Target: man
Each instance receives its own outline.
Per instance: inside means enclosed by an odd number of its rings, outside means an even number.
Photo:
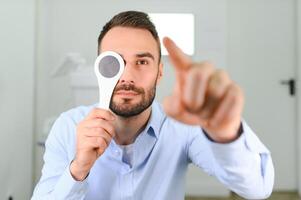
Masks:
[[[127,11],[114,16],[103,28],[98,40],[98,53],[106,51],[114,51],[121,55],[125,62],[125,69],[114,90],[110,105],[110,111],[97,108],[97,105],[76,108],[62,114],[55,123],[46,142],[45,161],[41,178],[35,189],[32,199],[106,199],[184,199],[184,183],[186,170],[189,163],[193,163],[209,174],[216,177],[231,190],[248,199],[261,199],[266,198],[271,194],[274,180],[274,171],[270,153],[242,119],[241,115],[243,107],[243,95],[241,89],[229,78],[226,72],[215,69],[211,63],[205,62],[195,63],[179,49],[171,39],[165,37],[163,41],[176,72],[177,80],[171,96],[165,99],[162,108],[157,102],[153,102],[156,91],[156,87],[163,75],[163,66],[161,61],[160,44],[156,29],[145,13],[134,11]]]

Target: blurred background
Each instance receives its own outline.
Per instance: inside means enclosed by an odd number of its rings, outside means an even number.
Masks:
[[[244,89],[246,100],[244,118],[271,151],[276,173],[274,190],[276,195],[286,194],[281,199],[297,199],[297,194],[301,194],[301,129],[299,125],[301,121],[301,106],[299,80],[301,73],[300,55],[301,41],[301,5],[299,0],[188,0],[184,1],[136,0],[124,1],[80,0],[76,1],[66,0],[0,0],[0,163],[0,200],[21,200],[30,198],[34,187],[40,177],[43,163],[44,143],[53,122],[59,114],[75,106],[96,103],[98,98],[97,84],[93,72],[93,66],[97,51],[97,38],[103,26],[113,15],[125,10],[140,10],[151,14],[161,36],[170,35],[195,61],[210,60],[219,68],[227,70],[232,78]],[[190,166],[187,176],[186,193],[192,199],[215,197],[229,198],[230,192],[224,186],[195,167]],[[164,77],[158,89],[157,100],[161,101],[169,93],[174,81],[174,73],[167,56],[163,55]]]

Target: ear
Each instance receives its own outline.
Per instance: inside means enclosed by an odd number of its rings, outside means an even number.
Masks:
[[[156,83],[158,86],[163,76],[163,65],[162,61],[160,61],[158,74],[157,77],[157,83]]]

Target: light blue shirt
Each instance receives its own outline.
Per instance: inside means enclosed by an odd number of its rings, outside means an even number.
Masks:
[[[150,119],[146,127],[136,139],[133,145],[133,154],[132,167],[122,161],[122,149],[112,140],[105,152],[97,159],[85,181],[75,181],[70,174],[69,166],[75,155],[76,141],[76,126],[96,105],[87,107],[83,106],[75,108],[60,115],[53,126],[45,145],[44,164],[41,178],[35,188],[32,200],[42,200],[46,199],[53,200],[72,199],[79,200],[83,199],[88,200],[144,200],[171,200],[184,199],[184,193],[185,176],[188,164],[193,163],[210,175],[214,176],[228,188],[247,199],[262,199],[268,197],[272,191],[274,180],[274,170],[270,153],[244,121],[243,123],[243,132],[239,138],[233,142],[226,144],[214,143],[207,138],[200,127],[185,125],[167,117],[158,103],[154,101]]]

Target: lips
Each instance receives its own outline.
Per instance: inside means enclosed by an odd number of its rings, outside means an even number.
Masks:
[[[138,95],[138,93],[133,91],[124,90],[120,90],[115,93],[116,95],[127,96],[133,96]]]

